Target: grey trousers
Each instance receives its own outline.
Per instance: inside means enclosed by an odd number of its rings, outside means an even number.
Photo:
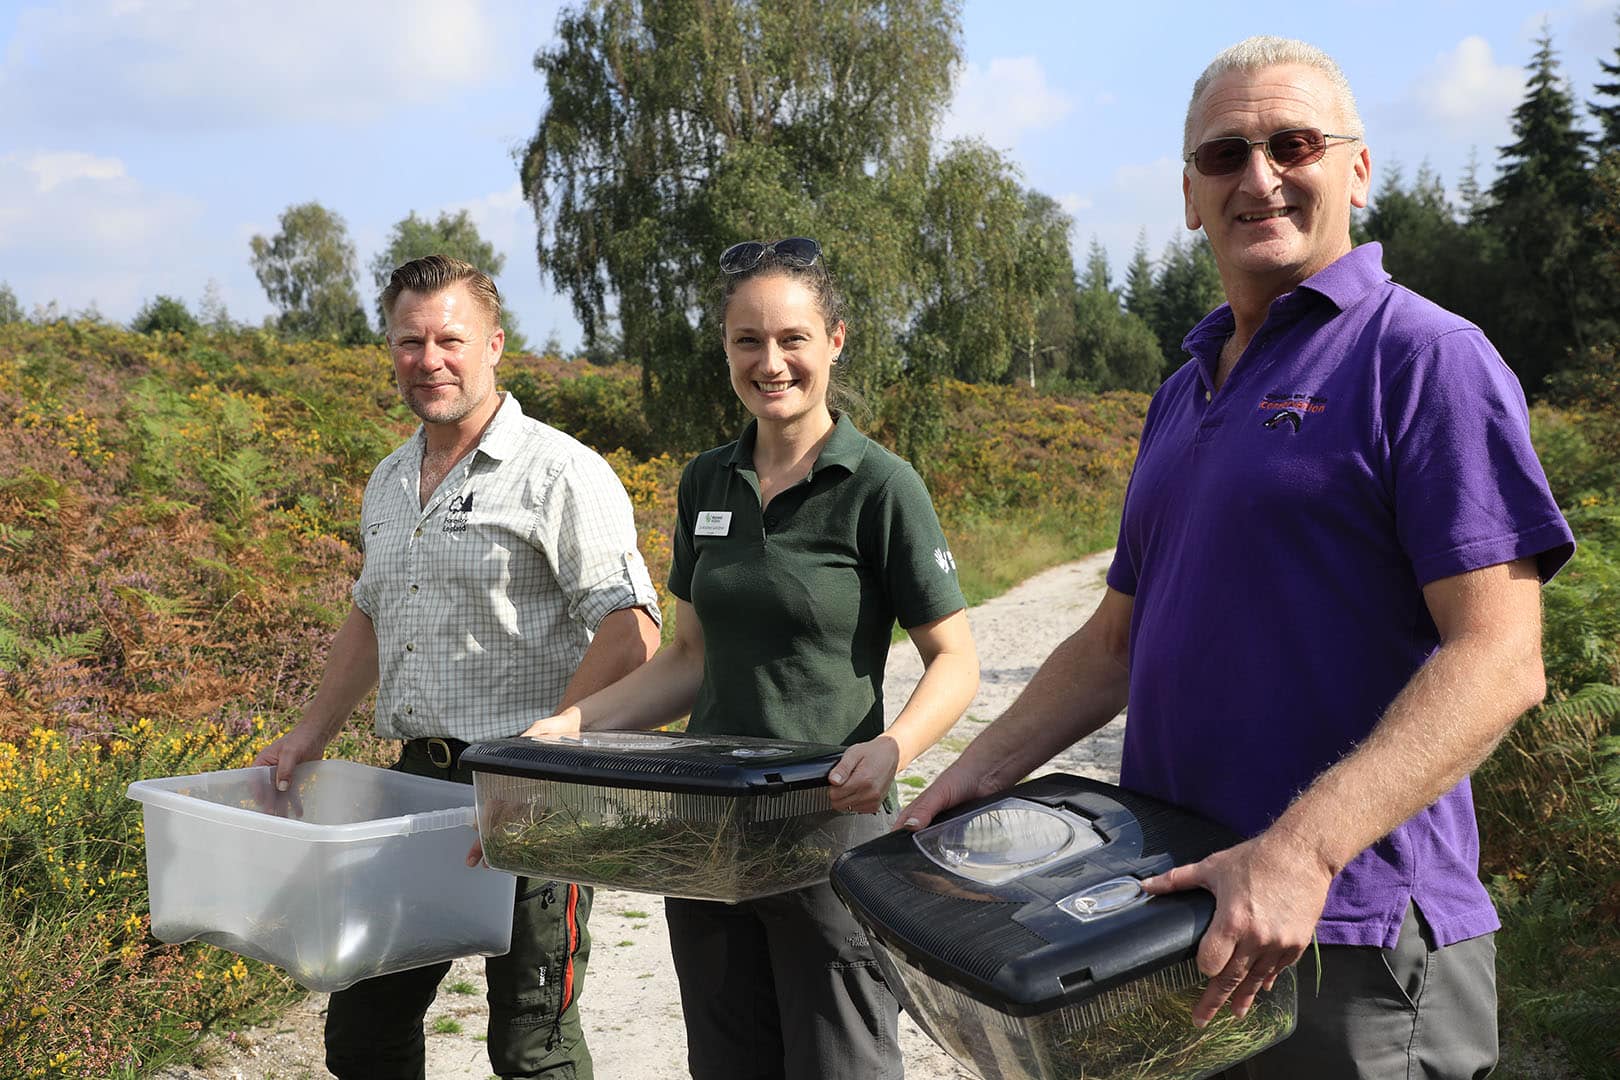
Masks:
[[[1422,915],[1410,904],[1395,948],[1321,946],[1321,987],[1318,995],[1316,963],[1309,949],[1298,964],[1299,1022],[1294,1034],[1273,1048],[1221,1074],[1223,1080],[1459,1080],[1486,1077],[1495,1066],[1498,1054],[1494,934],[1438,948]]]
[[[665,903],[674,964],[679,980],[688,1044],[688,1063],[693,1080],[901,1080],[902,1064],[898,1043],[898,1003],[880,974],[865,934],[826,883],[788,893],[735,904],[668,898]],[[856,844],[886,832],[894,815],[885,813],[863,817]]]

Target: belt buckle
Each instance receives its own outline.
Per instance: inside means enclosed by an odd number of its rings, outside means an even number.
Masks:
[[[453,761],[453,756],[451,748],[445,739],[434,737],[426,740],[428,755],[433,765],[442,769],[450,769]],[[443,760],[439,759],[442,753]]]

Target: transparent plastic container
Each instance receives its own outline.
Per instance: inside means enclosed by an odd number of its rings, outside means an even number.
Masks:
[[[840,859],[831,874],[834,890],[868,931],[886,979],[904,1008],[930,1037],[983,1080],[1202,1080],[1258,1053],[1293,1033],[1297,1010],[1296,969],[1286,969],[1241,1020],[1225,1009],[1203,1029],[1193,1025],[1190,1013],[1209,983],[1196,967],[1196,948],[1213,915],[1214,897],[1200,889],[1150,897],[1140,880],[1238,843],[1237,834],[1173,806],[1100,782],[1058,774],[1021,784],[1003,796],[968,804],[915,834],[895,833],[858,846]]]
[[[1189,1017],[1209,982],[1191,959],[1152,973],[1085,1002],[1028,1016],[1014,1015],[979,1001],[907,960],[900,952],[879,946],[875,951],[886,980],[902,1006],[930,1038],[984,1080],[1204,1080],[1286,1038],[1294,1030],[1297,1007],[1296,968],[1283,970],[1271,990],[1261,992],[1241,1020],[1225,1008],[1204,1028],[1196,1028]]]
[[[474,771],[481,839],[488,864],[509,872],[660,895],[737,902],[825,882],[832,861],[850,846],[856,816],[832,808],[826,777],[843,748],[776,740],[647,732],[604,732],[501,740],[467,748],[460,762]]]
[[[464,861],[477,835],[471,787],[335,759],[299,765],[287,793],[274,790],[274,769],[266,766],[131,783],[127,795],[143,804],[153,935],[166,943],[198,940],[281,967],[298,982],[313,990],[333,992],[366,978],[469,955],[501,955],[510,945],[515,878],[483,867],[468,868]]]

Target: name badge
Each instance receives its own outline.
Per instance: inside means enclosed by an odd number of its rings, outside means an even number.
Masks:
[[[693,535],[700,536],[728,536],[730,521],[732,515],[730,511],[699,511]]]

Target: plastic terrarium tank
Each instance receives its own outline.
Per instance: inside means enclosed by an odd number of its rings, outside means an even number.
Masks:
[[[832,809],[826,776],[844,748],[780,740],[652,732],[604,732],[500,740],[468,747],[460,760],[474,771],[482,843],[489,865],[514,873],[672,896],[727,901],[747,900],[824,882],[833,859],[848,847],[853,815]]]
[[[1190,1012],[1208,983],[1194,963],[1197,946],[1213,915],[1214,898],[1202,889],[1150,898],[1139,880],[1237,843],[1238,835],[1178,808],[1090,779],[1053,774],[1015,787],[1003,796],[959,808],[943,820],[914,834],[896,833],[860,845],[835,864],[832,885],[878,946],[879,961],[902,1004],[931,1038],[985,1080],[1198,1080],[1230,1067],[1292,1034],[1297,1006],[1296,971],[1287,969],[1240,1020],[1224,1009],[1206,1028],[1194,1027]]]

